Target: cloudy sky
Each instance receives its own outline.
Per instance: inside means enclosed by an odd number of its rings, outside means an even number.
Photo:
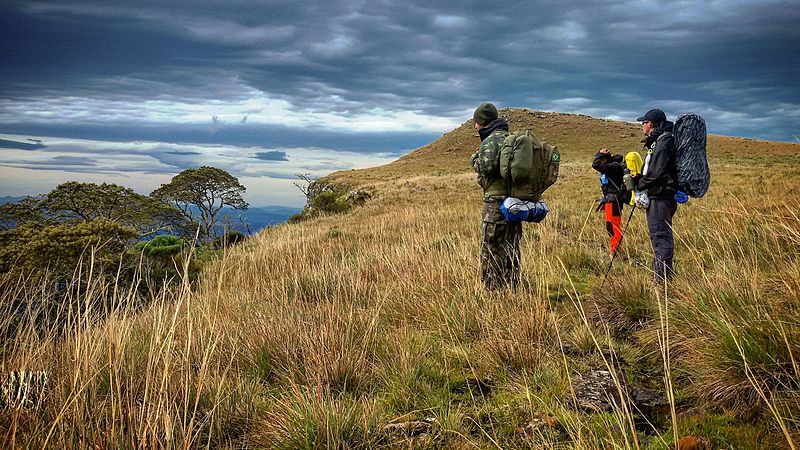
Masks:
[[[3,0],[0,11],[0,196],[41,193],[66,180],[118,182],[145,194],[185,168],[208,165],[224,168],[242,179],[252,205],[299,205],[303,198],[290,182],[295,172],[321,175],[330,171],[382,164],[434,139],[466,120],[477,103],[488,100],[507,106],[580,113],[630,121],[651,107],[661,106],[669,116],[690,111],[704,115],[711,132],[793,142],[800,133],[800,3],[793,1],[507,1],[324,1],[174,0],[152,1],[70,0]]]

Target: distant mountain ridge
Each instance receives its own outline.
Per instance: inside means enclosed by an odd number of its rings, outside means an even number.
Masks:
[[[223,208],[218,217],[222,219],[225,215],[229,214],[231,218],[232,226],[236,229],[247,231],[239,217],[247,223],[251,233],[255,233],[266,227],[279,224],[285,222],[288,218],[302,210],[302,207],[293,207],[273,205],[258,207],[251,207],[246,210],[242,211],[229,208]],[[27,197],[25,196],[2,196],[0,199],[0,204],[11,203],[17,202]]]
[[[223,217],[227,214],[230,214],[235,228],[241,228],[241,222],[236,218],[241,217],[249,226],[251,233],[255,233],[264,228],[272,225],[276,225],[284,222],[291,216],[301,211],[303,207],[291,207],[272,205],[260,207],[250,207],[246,210],[241,211],[229,208],[223,208],[219,217]]]
[[[0,204],[11,203],[17,202],[25,198],[24,196],[20,197],[10,196],[3,196],[1,197],[0,198]]]

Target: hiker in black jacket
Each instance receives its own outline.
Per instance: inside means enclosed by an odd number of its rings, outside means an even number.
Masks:
[[[642,123],[642,129],[645,136],[644,145],[648,150],[642,174],[638,179],[637,187],[639,191],[646,191],[649,202],[646,214],[649,234],[654,253],[653,266],[655,281],[659,282],[670,279],[673,274],[673,263],[674,245],[672,220],[677,208],[675,197],[677,189],[677,170],[675,162],[676,147],[672,133],[673,123],[668,121],[664,112],[659,109],[652,109],[636,120]]]
[[[630,200],[623,181],[625,165],[623,157],[619,155],[613,155],[607,148],[601,148],[596,155],[592,163],[592,168],[601,173],[600,180],[603,197],[597,210],[603,209],[605,213],[606,227],[610,240],[610,251],[612,255],[616,252],[622,238],[621,221],[621,215],[624,204]]]

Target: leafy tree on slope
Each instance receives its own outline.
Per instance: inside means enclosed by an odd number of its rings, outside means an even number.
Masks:
[[[246,188],[240,184],[238,179],[222,169],[206,166],[195,169],[187,169],[172,178],[171,183],[164,184],[153,192],[150,196],[177,208],[185,218],[198,223],[200,228],[199,234],[204,241],[216,236],[215,227],[219,212],[226,206],[239,210],[247,209],[249,204],[241,197]]]

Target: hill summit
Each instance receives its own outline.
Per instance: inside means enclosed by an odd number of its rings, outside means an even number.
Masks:
[[[606,147],[617,153],[641,150],[642,133],[640,124],[613,120],[596,118],[586,115],[539,111],[520,108],[499,109],[499,116],[508,119],[511,131],[529,130],[541,138],[558,146],[565,164],[581,160],[584,164],[598,148]],[[332,175],[331,179],[347,180],[352,181],[382,179],[396,179],[418,175],[457,173],[470,170],[468,160],[480,143],[472,121],[468,121],[431,143],[417,149],[389,164],[372,168],[339,172]],[[708,142],[709,157],[791,156],[800,154],[800,145],[782,142],[763,141],[746,138],[710,135]]]

